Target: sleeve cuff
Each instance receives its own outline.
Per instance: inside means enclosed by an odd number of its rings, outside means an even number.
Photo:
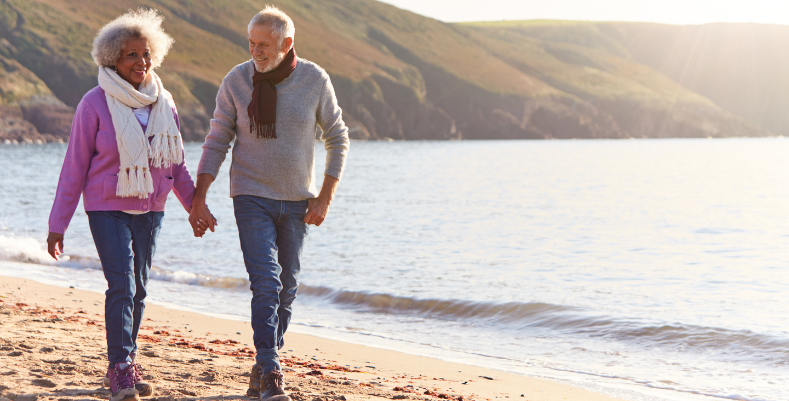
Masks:
[[[331,176],[339,180],[341,179],[342,173],[342,169],[330,168],[326,168],[325,172],[323,173],[326,175]]]
[[[61,234],[65,234],[67,227],[65,226],[49,226],[49,232],[51,232]]]

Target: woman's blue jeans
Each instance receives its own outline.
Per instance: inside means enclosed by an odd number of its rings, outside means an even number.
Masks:
[[[297,290],[301,251],[308,232],[307,224],[303,222],[307,209],[308,201],[282,201],[248,195],[238,195],[233,198],[234,209],[244,261],[251,283],[252,298],[251,305],[251,322],[254,333],[253,339],[257,354],[256,362],[264,372],[281,369],[277,351],[284,346],[283,336],[288,327]]]
[[[150,212],[138,215],[134,215],[118,211],[88,211],[88,215],[90,227],[108,286],[105,303],[105,319],[108,355],[110,367],[120,362],[131,361],[129,355],[137,350],[136,340],[145,308],[146,286],[155,249],[155,244],[165,212]]]

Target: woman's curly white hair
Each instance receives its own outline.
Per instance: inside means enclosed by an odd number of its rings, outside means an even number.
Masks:
[[[174,42],[173,38],[164,31],[161,26],[164,18],[156,9],[141,8],[135,11],[131,10],[105,25],[98,33],[93,42],[93,48],[91,54],[97,66],[102,67],[114,67],[126,43],[130,39],[143,38],[147,40],[151,51],[151,69],[159,67]]]

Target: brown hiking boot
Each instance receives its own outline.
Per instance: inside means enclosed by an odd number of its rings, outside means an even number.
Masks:
[[[261,375],[260,382],[260,392],[259,401],[290,401],[290,398],[285,394],[284,387],[284,377],[280,370],[272,370]]]
[[[249,387],[247,390],[246,395],[250,397],[258,398],[260,394],[260,381],[262,375],[262,371],[259,365],[255,364],[252,368],[250,372],[249,379]]]

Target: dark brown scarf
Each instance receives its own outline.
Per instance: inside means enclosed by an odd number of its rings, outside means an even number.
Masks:
[[[276,115],[277,93],[275,85],[286,79],[295,70],[297,63],[295,49],[293,46],[277,68],[271,71],[264,73],[256,71],[253,76],[253,91],[251,100],[248,106],[248,114],[250,122],[250,131],[255,134],[257,138],[276,138]]]

